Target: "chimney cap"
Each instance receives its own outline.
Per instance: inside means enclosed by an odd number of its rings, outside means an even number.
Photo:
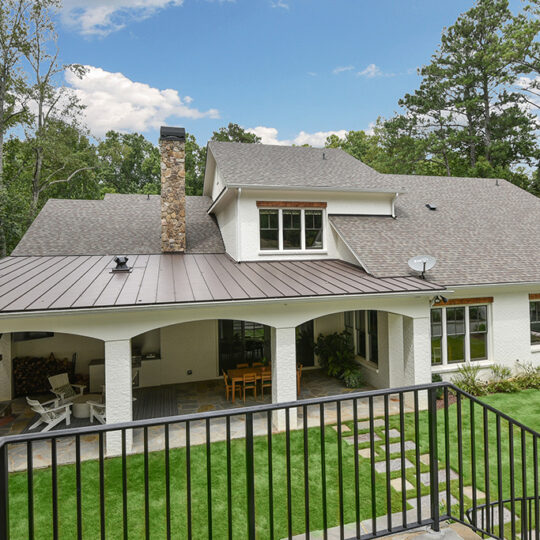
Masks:
[[[175,127],[161,126],[160,131],[160,140],[172,140],[185,141],[185,128],[179,127]]]

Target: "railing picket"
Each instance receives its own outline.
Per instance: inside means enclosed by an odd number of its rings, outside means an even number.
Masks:
[[[76,457],[75,461],[76,473],[76,502],[77,524],[77,536],[78,540],[82,540],[83,535],[82,526],[82,506],[81,465],[81,453],[80,436],[76,434],[75,441],[75,445]]]
[[[128,540],[129,536],[128,514],[127,479],[127,449],[126,430],[122,428],[121,432],[122,472],[122,484],[123,488],[122,499],[123,528],[123,536],[124,540]]]
[[[171,511],[170,472],[170,441],[169,424],[165,424],[164,428],[165,446],[164,462],[165,470],[165,488],[166,510],[166,531],[167,539],[170,540],[171,536]]]
[[[268,486],[269,508],[269,532],[270,540],[274,540],[274,511],[273,478],[273,464],[272,441],[273,422],[272,417],[272,411],[267,411],[267,437],[268,459]]]
[[[310,540],[310,512],[309,489],[309,451],[308,428],[308,415],[307,406],[303,405],[303,437],[304,459],[304,491],[305,513],[305,536],[306,540]]]
[[[521,430],[521,448],[522,470],[522,497],[521,520],[521,533],[522,539],[526,540],[528,535],[527,532],[528,528],[527,493],[527,462],[526,435],[524,430]]]
[[[53,537],[54,540],[58,540],[58,489],[57,466],[57,439],[53,436],[51,439],[51,479],[52,511]]]
[[[534,473],[533,477],[534,479],[534,516],[534,527],[536,540],[540,540],[540,504],[539,481],[539,472],[540,464],[539,466],[538,445],[539,436],[533,436],[533,451]]]
[[[285,414],[286,424],[286,478],[287,500],[287,524],[288,536],[290,540],[292,539],[292,501],[291,478],[291,456],[290,433],[290,408],[285,408],[286,416]]]
[[[192,504],[191,481],[191,442],[190,421],[187,419],[185,426],[186,436],[185,434],[186,444],[186,502],[187,524],[187,535],[189,540],[192,540]]]
[[[149,467],[148,444],[148,427],[145,427],[143,431],[144,443],[144,508],[145,530],[145,534],[146,540],[149,540],[150,536],[150,511],[149,488]]]
[[[376,498],[376,486],[375,463],[374,431],[374,410],[373,397],[369,396],[369,416],[370,450],[371,472],[371,507],[372,535],[375,536],[377,531],[377,521]]]
[[[226,418],[226,452],[227,474],[227,506],[228,528],[228,536],[229,540],[232,540],[233,536],[232,509],[232,494],[231,453],[231,429],[230,418],[228,415]]]
[[[385,464],[386,472],[385,470],[386,486],[386,499],[387,521],[387,530],[391,532],[393,528],[392,519],[391,483],[390,460],[390,445],[389,438],[390,440],[389,411],[389,395],[384,395],[384,410],[385,432]]]
[[[436,392],[434,388],[428,389],[428,409],[429,431],[430,463],[430,487],[431,509],[432,529],[437,532],[440,530],[439,519],[439,492],[438,457],[437,415],[436,400]]]
[[[358,401],[355,397],[353,400],[353,426],[354,448],[354,460],[355,480],[354,484],[355,496],[355,510],[356,532],[357,538],[360,538],[361,533],[360,501],[360,489],[359,466],[359,456],[358,425]]]
[[[101,431],[98,438],[99,452],[99,484],[100,506],[100,529],[101,539],[105,540],[106,534],[105,502],[105,488],[104,465],[104,435]]]
[[[472,494],[473,508],[477,507],[476,475],[476,440],[475,417],[474,401],[469,401],[470,411],[470,420],[469,418],[470,426],[470,440],[471,462],[471,486]],[[473,523],[476,527],[477,523],[476,511],[473,515]]]
[[[462,394],[458,390],[457,395],[456,409],[457,419],[457,428],[458,450],[458,471],[459,493],[459,503],[460,519],[463,523],[465,519],[464,498],[463,464],[463,435],[462,428],[463,430],[462,421]]]
[[[32,441],[27,441],[27,486],[28,508],[28,540],[34,540],[34,504],[33,481],[33,448]],[[77,484],[77,494],[79,491],[79,487]]]
[[[416,491],[417,515],[417,523],[422,523],[421,485],[420,449],[420,437],[419,414],[419,400],[418,391],[414,390],[414,418],[415,440],[415,475],[416,483],[415,487]]]
[[[9,445],[4,443],[0,445],[0,540],[9,540],[10,534],[9,509],[9,490],[8,451]]]
[[[445,451],[445,468],[446,490],[446,501],[447,515],[451,515],[451,484],[450,453],[450,435],[449,412],[449,406],[448,387],[445,387],[443,391],[444,417],[444,431]]]
[[[501,435],[501,419],[499,415],[496,415],[496,427],[497,449],[497,471],[498,493],[498,512],[499,532],[499,536],[504,539],[504,519],[503,490],[502,446]]]
[[[407,527],[407,508],[406,487],[405,464],[405,434],[404,411],[404,396],[402,392],[398,393],[399,401],[399,411],[400,433],[400,456],[401,474],[402,518],[402,525],[405,530]]]
[[[253,413],[246,413],[246,435],[245,439],[246,451],[246,475],[247,497],[247,507],[248,517],[247,521],[248,529],[248,540],[255,540],[256,536],[255,502],[255,487],[254,464],[254,452],[253,429]]]
[[[511,515],[511,526],[512,538],[515,539],[516,537],[516,528],[515,511],[516,507],[515,502],[515,484],[514,455],[514,445],[513,428],[513,424],[510,422],[508,427],[509,431],[509,453],[510,475],[510,493]]]
[[[323,536],[324,540],[328,540],[327,505],[327,497],[326,474],[326,460],[325,437],[325,405],[322,401],[319,406],[320,408],[320,445],[321,467],[321,485],[323,530]]]
[[[489,451],[489,447],[488,410],[483,407],[483,436],[484,458],[484,486],[487,508],[490,508],[490,472]],[[486,525],[488,530],[491,530],[492,526],[492,522],[489,510],[486,514]]]
[[[205,424],[206,440],[206,459],[207,491],[207,510],[208,532],[208,539],[211,540],[213,536],[212,492],[211,471],[211,446],[210,423],[210,418],[206,418]],[[247,434],[246,437],[247,440]]]
[[[342,453],[342,435],[341,412],[341,402],[336,402],[337,414],[337,444],[338,466],[338,496],[339,518],[340,539],[344,540],[344,511],[343,488],[343,476]]]

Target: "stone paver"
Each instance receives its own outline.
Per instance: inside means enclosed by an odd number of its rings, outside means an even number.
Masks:
[[[426,486],[430,485],[430,472],[420,473],[420,479],[422,483]],[[438,469],[438,475],[439,483],[446,482],[447,480],[446,473],[446,469]],[[454,480],[459,478],[457,473],[451,469],[450,470],[449,480]]]
[[[388,434],[390,438],[397,438],[401,436],[399,430],[393,428],[389,430]]]
[[[401,492],[402,490],[402,483],[401,478],[394,478],[396,479],[392,479],[390,483],[391,485],[396,491]],[[405,489],[406,491],[412,489],[414,489],[414,487],[409,481],[405,480]]]
[[[369,448],[359,449],[358,453],[360,456],[366,459],[370,459],[371,457],[371,449]]]
[[[430,455],[428,454],[421,454],[419,460],[420,458],[420,462],[424,464],[429,466],[430,464]]]
[[[463,491],[464,495],[468,497],[468,498],[472,500],[473,496],[473,490],[472,486],[464,486]],[[476,489],[476,495],[477,499],[481,499],[485,498],[485,493],[478,489]]]
[[[358,443],[361,444],[365,443],[370,442],[371,438],[369,433],[364,433],[366,434],[359,434],[358,437]],[[345,437],[343,440],[349,444],[352,445],[354,444],[354,436],[349,436],[351,437]],[[381,439],[378,435],[374,433],[373,436],[373,440],[376,441],[380,441]]]
[[[392,472],[401,470],[401,458],[396,458],[398,459],[393,459],[389,460],[390,470]],[[375,463],[375,468],[377,472],[382,474],[386,472],[386,460],[380,461]],[[404,461],[405,468],[412,468],[413,464],[407,458]]]
[[[401,443],[397,442],[389,445],[389,450],[390,454],[397,453],[401,452]],[[404,447],[405,451],[412,450],[414,450],[416,447],[415,443],[411,441],[405,441],[404,443]],[[380,450],[384,453],[386,449],[384,444],[380,446]]]
[[[358,429],[361,430],[366,430],[370,429],[370,424],[369,420],[366,421],[358,422]],[[383,419],[375,419],[373,423],[374,427],[375,428],[380,427],[384,427],[385,423]]]
[[[352,430],[346,424],[342,424],[341,427],[341,429],[342,433],[349,432]],[[338,426],[336,426],[338,425],[332,426],[332,430],[333,428],[337,433],[338,431]]]
[[[422,510],[422,513],[427,513],[428,515],[431,505],[431,499],[430,495],[425,495],[420,498],[420,502]],[[442,505],[446,505],[447,501],[446,492],[442,490],[439,494],[439,503]],[[417,498],[409,498],[407,502],[416,509],[417,503]],[[450,497],[450,503],[452,506],[458,503],[458,501],[452,494]]]

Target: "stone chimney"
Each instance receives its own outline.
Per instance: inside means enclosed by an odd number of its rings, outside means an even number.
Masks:
[[[163,253],[177,253],[184,252],[186,247],[185,200],[185,128],[162,126],[160,132],[161,172],[161,249]]]

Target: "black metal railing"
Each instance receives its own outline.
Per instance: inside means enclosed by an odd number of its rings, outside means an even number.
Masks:
[[[11,436],[0,440],[0,539],[127,538],[256,538],[281,539],[322,530],[324,538],[375,538],[427,525],[438,531],[441,521],[452,518],[491,538],[539,538],[538,433],[446,382],[429,385],[357,393],[272,405],[265,405],[120,424]]]

